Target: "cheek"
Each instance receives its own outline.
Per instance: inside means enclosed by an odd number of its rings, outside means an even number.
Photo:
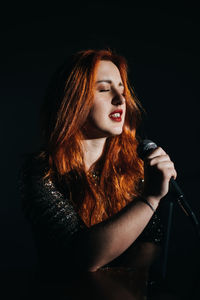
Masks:
[[[100,102],[98,104],[98,102],[93,105],[90,115],[93,120],[101,120],[106,118],[108,114],[108,111],[106,107],[106,104],[102,101]]]

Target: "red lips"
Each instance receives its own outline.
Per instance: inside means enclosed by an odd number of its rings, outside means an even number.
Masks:
[[[113,121],[117,122],[121,122],[122,118],[121,117],[123,113],[123,110],[121,109],[116,109],[118,110],[114,110],[111,114],[110,112],[109,116]]]

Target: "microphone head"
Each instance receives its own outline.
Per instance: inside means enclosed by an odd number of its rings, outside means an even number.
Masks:
[[[154,142],[148,139],[145,139],[141,141],[138,146],[137,151],[139,157],[144,160],[145,158],[150,152],[158,147]]]

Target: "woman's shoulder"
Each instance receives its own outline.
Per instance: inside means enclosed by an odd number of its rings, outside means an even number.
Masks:
[[[49,194],[47,195],[53,194],[58,197],[69,196],[69,189],[67,185],[63,183],[64,179],[55,172],[49,173],[50,167],[47,155],[41,151],[29,153],[24,155],[21,164],[18,177],[19,185],[20,190],[26,190],[30,195],[31,191],[38,194]]]
[[[83,226],[83,223],[80,218],[70,197],[70,192],[67,186],[65,188],[53,178],[43,176],[48,168],[49,166],[47,160],[39,153],[34,152],[27,155],[24,158],[21,168],[21,175],[19,181],[19,188],[23,213],[33,226],[33,227],[39,235],[44,234],[43,238],[51,239],[55,239],[59,242],[64,239],[63,243],[68,242],[69,238]]]

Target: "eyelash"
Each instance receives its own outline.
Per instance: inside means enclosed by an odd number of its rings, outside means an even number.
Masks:
[[[104,92],[111,91],[109,89],[101,89],[100,92]]]
[[[109,89],[104,90],[106,89],[104,89],[98,90],[101,92],[107,92],[111,90]],[[125,93],[122,93],[122,96],[125,96]]]

